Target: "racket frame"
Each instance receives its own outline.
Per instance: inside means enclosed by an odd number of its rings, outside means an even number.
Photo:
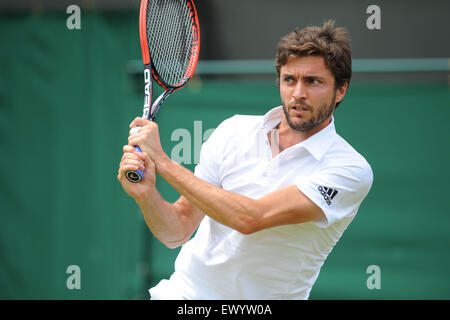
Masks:
[[[161,105],[169,95],[185,86],[193,76],[197,65],[200,47],[200,31],[198,17],[196,9],[193,0],[185,0],[188,6],[190,11],[191,26],[193,33],[193,39],[191,49],[191,55],[188,68],[182,80],[178,83],[174,85],[167,84],[160,76],[151,58],[148,42],[147,29],[147,12],[148,0],[142,0],[141,2],[139,23],[140,41],[144,67],[145,95],[143,117],[152,121],[153,121]],[[150,73],[155,81],[165,90],[155,101],[151,106],[152,94],[152,81],[145,75]],[[146,107],[151,110],[146,112]]]
[[[141,0],[139,20],[139,26],[140,40],[144,69],[144,98],[143,117],[153,122],[162,104],[169,95],[185,86],[193,76],[197,65],[200,47],[200,31],[198,17],[196,9],[193,0],[186,0],[188,6],[190,11],[191,25],[193,37],[190,60],[187,70],[182,80],[178,83],[174,85],[170,85],[163,80],[158,73],[156,68],[151,58],[147,33],[147,12],[148,0]],[[145,174],[139,169],[136,171],[129,171],[125,173],[129,181],[137,183],[143,179]],[[156,99],[152,105],[153,86],[152,81],[152,77],[165,91]],[[139,146],[133,146],[137,152],[142,152]]]

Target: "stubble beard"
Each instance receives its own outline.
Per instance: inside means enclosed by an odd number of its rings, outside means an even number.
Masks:
[[[283,102],[283,110],[288,124],[292,129],[303,132],[307,132],[312,130],[319,125],[329,118],[334,111],[335,107],[335,101],[336,95],[335,93],[331,102],[328,106],[325,104],[318,110],[318,114],[312,116],[310,120],[302,124],[295,124],[292,120],[289,114],[287,105]],[[308,107],[311,113],[312,109]]]

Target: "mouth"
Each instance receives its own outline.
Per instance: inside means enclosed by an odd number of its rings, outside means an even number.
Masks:
[[[294,111],[295,114],[302,115],[311,110],[307,107],[303,105],[294,105],[290,108]]]

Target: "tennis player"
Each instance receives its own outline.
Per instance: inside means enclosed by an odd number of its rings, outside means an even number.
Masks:
[[[332,20],[319,27],[308,27],[300,31],[296,30],[282,38],[278,46],[276,64],[282,106],[272,109],[263,116],[250,116],[236,115],[222,122],[204,144],[194,174],[168,157],[161,147],[157,124],[142,118],[136,118],[129,127],[141,126],[138,134],[130,136],[120,164],[118,178],[126,192],[136,200],[152,233],[169,248],[182,247],[175,263],[175,272],[150,290],[151,299],[307,299],[327,256],[355,216],[361,203],[371,188],[373,177],[370,165],[352,146],[336,133],[333,112],[345,96],[352,75],[350,41],[344,28],[335,28]],[[164,200],[155,186],[155,171],[180,193],[181,197],[173,204]],[[139,183],[131,183],[123,176],[127,170],[144,170],[145,179]],[[135,153],[133,145],[139,145],[144,153]]]

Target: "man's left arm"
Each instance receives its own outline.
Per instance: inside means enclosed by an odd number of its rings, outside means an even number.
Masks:
[[[139,133],[129,136],[128,141],[129,146],[139,145],[142,150],[146,152],[155,164],[156,172],[174,188],[205,214],[211,218],[227,226],[244,234],[250,234],[261,230],[279,225],[299,223],[324,218],[322,210],[307,197],[294,185],[275,191],[257,200],[234,193],[208,183],[197,177],[189,170],[169,158],[161,147],[159,134],[158,125],[143,118],[137,118],[130,124],[130,128],[140,126]]]
[[[268,228],[280,225],[300,223],[325,218],[322,210],[299,190],[296,186],[292,185],[270,193],[259,199],[254,199],[237,194],[212,185],[195,176],[192,172],[165,156],[157,161],[156,169],[159,175],[197,207],[211,218],[227,226],[244,234],[250,234]]]

